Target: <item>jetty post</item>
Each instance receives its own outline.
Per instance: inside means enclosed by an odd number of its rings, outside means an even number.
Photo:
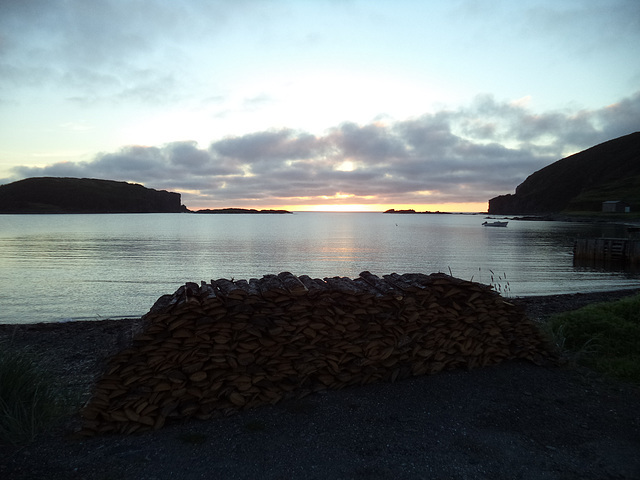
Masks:
[[[640,265],[640,238],[580,238],[575,241],[574,248],[574,262],[585,263],[593,262],[596,263],[622,263],[633,266]]]

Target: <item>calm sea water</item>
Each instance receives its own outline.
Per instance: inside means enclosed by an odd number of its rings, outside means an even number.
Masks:
[[[224,278],[247,279],[284,271],[316,277],[345,276],[356,278],[364,269],[378,275],[395,272],[450,273],[459,278],[493,284],[508,296],[521,296],[592,291],[639,287],[639,274],[573,267],[572,248],[575,238],[590,236],[624,236],[624,226],[573,223],[510,221],[507,228],[482,228],[483,215],[396,215],[376,213],[296,213],[292,215],[206,215],[184,214],[86,215],[0,215],[0,323],[24,323],[140,316],[148,311],[158,297],[173,292],[185,282]]]

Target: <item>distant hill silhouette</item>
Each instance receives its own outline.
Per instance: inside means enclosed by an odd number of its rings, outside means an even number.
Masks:
[[[627,202],[635,212],[640,211],[640,131],[632,134],[608,141],[560,160],[532,174],[516,188],[514,195],[503,195],[490,199],[488,213],[493,214],[537,214],[558,213],[564,211],[601,211],[602,202],[614,200]]]
[[[187,211],[181,204],[181,194],[150,189],[138,184],[108,180],[81,178],[37,177],[26,179],[0,186],[0,213],[175,213]]]

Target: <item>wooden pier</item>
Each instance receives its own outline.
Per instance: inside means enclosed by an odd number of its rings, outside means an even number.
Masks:
[[[640,239],[636,238],[584,238],[582,239],[577,239],[574,245],[574,261],[586,262],[609,263],[607,262],[623,263],[631,265],[636,265],[640,264]]]

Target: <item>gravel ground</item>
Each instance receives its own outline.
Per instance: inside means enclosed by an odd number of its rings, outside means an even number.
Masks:
[[[209,421],[189,421],[137,436],[107,436],[81,439],[72,434],[79,424],[77,415],[70,415],[55,428],[22,447],[0,446],[0,479],[291,479],[564,479],[640,479],[640,390],[636,387],[603,379],[588,370],[571,367],[542,367],[519,361],[468,371],[451,371],[390,384],[378,384],[326,392]],[[43,363],[82,399],[86,399],[92,382],[108,357],[124,345],[139,326],[140,320],[125,320],[13,326],[0,324],[0,339],[37,351]],[[542,321],[552,313],[574,309],[590,303],[617,299],[638,291],[626,291],[513,299],[533,319]]]

